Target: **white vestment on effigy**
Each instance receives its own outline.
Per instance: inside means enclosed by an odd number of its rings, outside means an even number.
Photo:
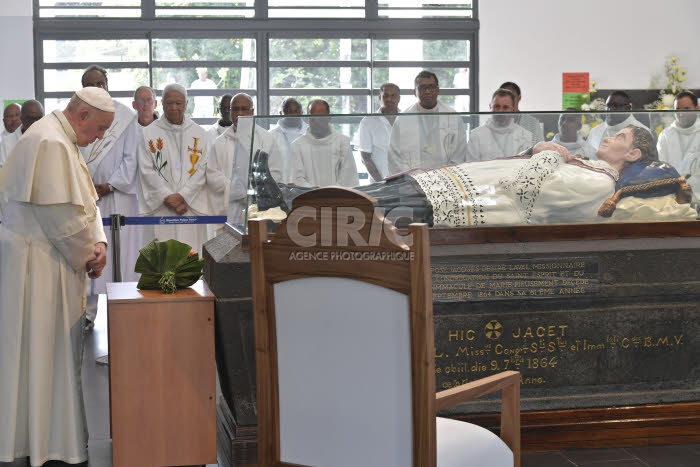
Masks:
[[[506,127],[500,127],[495,125],[493,119],[489,118],[483,125],[471,131],[468,146],[469,153],[467,156],[467,161],[485,161],[505,157],[514,156],[531,147],[533,137],[531,133],[512,121]]]
[[[279,180],[281,176],[281,166],[280,153],[276,140],[268,131],[257,125],[252,129],[253,119],[239,117],[237,129],[233,125],[215,141],[209,156],[206,178],[212,202],[212,206],[216,215],[227,215],[227,221],[235,225],[242,225],[245,221],[245,212],[247,200],[250,159],[259,149],[268,153],[268,163],[271,174],[275,180]]]
[[[620,175],[604,161],[578,161],[566,164],[558,152],[547,150],[528,158],[516,157],[464,164],[426,172],[416,172],[410,174],[418,183],[433,207],[433,222],[435,227],[458,227],[590,222],[600,221],[598,210],[605,200],[615,193],[615,183]]]
[[[467,139],[464,124],[460,115],[449,115],[456,111],[446,104],[439,102],[433,109],[425,109],[417,103],[406,109],[403,113],[421,113],[426,115],[402,115],[397,117],[392,128],[388,156],[388,170],[391,175],[415,168],[429,169],[462,163],[467,160]]]
[[[81,149],[94,184],[108,184],[115,189],[97,201],[101,213],[105,218],[115,213],[128,217],[138,216],[138,152],[141,140],[140,128],[134,111],[117,101],[113,101],[116,109],[114,121],[103,138]],[[140,250],[144,245],[144,228],[151,232],[148,241],[152,235],[151,226],[127,225],[119,228],[120,244],[121,278],[123,282],[138,281],[140,275],[133,271]],[[106,293],[105,283],[114,282],[111,251],[101,277],[91,281],[91,294]]]
[[[32,466],[39,466],[50,459],[73,463],[86,462],[88,436],[82,392],[80,371],[83,343],[83,317],[86,307],[86,262],[94,258],[95,242],[106,242],[96,201],[97,197],[88,170],[76,144],[78,138],[61,111],[54,111],[33,125],[20,140],[0,175],[0,187],[8,199],[4,221],[0,228],[0,385],[0,462],[12,462],[14,458],[29,456]]]
[[[164,204],[164,200],[167,196],[177,193],[183,197],[187,205],[187,210],[183,216],[212,216],[208,192],[205,182],[205,174],[207,162],[207,132],[186,116],[181,125],[172,124],[164,116],[144,128],[139,151],[139,190],[138,199],[140,215],[158,217],[177,216],[176,212]],[[202,245],[207,239],[207,228],[205,224],[168,224],[166,219],[161,219],[162,223],[154,226],[155,237],[162,242],[171,238],[187,244],[200,253]]]
[[[348,137],[338,132],[331,127],[331,133],[323,138],[316,138],[308,128],[305,134],[292,143],[292,182],[297,185],[305,187],[317,187],[338,186],[353,187],[359,184],[357,169],[351,150],[350,141]]]

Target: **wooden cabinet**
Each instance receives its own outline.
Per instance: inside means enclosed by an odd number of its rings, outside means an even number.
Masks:
[[[216,433],[214,327],[214,295],[201,280],[190,288],[178,290],[175,294],[166,294],[156,290],[138,290],[135,283],[107,283],[111,430],[113,443],[113,467],[149,467],[216,463]]]

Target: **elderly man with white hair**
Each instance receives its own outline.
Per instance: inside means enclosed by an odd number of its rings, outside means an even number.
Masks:
[[[143,136],[139,151],[139,173],[140,183],[138,200],[140,216],[196,216],[211,215],[205,177],[207,158],[206,149],[208,145],[208,132],[185,115],[188,100],[186,88],[178,84],[171,83],[164,88],[162,100],[164,115],[143,129]],[[199,252],[207,238],[206,225],[183,225],[175,223],[155,225],[155,236],[160,240],[174,239],[189,245]]]

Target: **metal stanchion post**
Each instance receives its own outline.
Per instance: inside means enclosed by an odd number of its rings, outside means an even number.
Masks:
[[[112,214],[110,217],[111,256],[112,262],[112,276],[113,282],[122,282],[120,258],[120,229],[124,222],[124,217],[118,214]],[[109,364],[109,354],[96,358],[96,363],[107,365]]]

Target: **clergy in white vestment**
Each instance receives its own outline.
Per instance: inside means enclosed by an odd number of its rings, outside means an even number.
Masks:
[[[280,153],[275,138],[267,131],[258,125],[254,125],[252,116],[254,112],[252,97],[244,93],[238,93],[231,101],[231,118],[232,124],[221,136],[216,139],[209,155],[207,170],[207,185],[216,215],[226,215],[229,223],[244,227],[246,209],[250,158],[259,150],[267,152],[271,175],[278,182],[281,177],[281,168]]]
[[[466,131],[461,116],[449,114],[457,112],[451,107],[438,101],[439,86],[436,74],[423,70],[415,78],[414,94],[420,101],[405,110],[405,114],[416,113],[422,115],[411,115],[399,116],[394,123],[391,134],[388,155],[388,174],[395,174],[415,168],[434,168],[461,163],[466,160],[467,150]]]
[[[291,183],[291,163],[292,157],[291,146],[292,142],[303,135],[308,130],[308,123],[300,116],[304,114],[302,107],[298,100],[294,98],[286,98],[282,104],[282,114],[286,116],[277,121],[277,126],[270,131],[276,141],[280,152],[282,167],[281,182],[286,183]]]
[[[21,124],[20,116],[21,114],[20,105],[16,103],[10,103],[4,108],[3,117],[3,124],[0,129],[0,140],[1,140],[18,129]]]
[[[533,146],[539,142],[544,141],[544,136],[542,123],[532,115],[524,114],[520,114],[519,104],[522,98],[521,88],[515,82],[505,82],[498,88],[511,90],[515,97],[515,108],[516,116],[514,116],[514,122],[532,134],[532,140],[531,145]]]
[[[500,88],[493,93],[489,107],[495,114],[482,125],[471,131],[468,146],[467,161],[484,161],[516,155],[532,146],[532,133],[526,130],[514,122],[515,102],[514,94],[510,90]]]
[[[365,166],[369,172],[371,182],[380,181],[389,175],[388,166],[388,150],[392,127],[396,119],[400,97],[400,90],[398,86],[392,83],[385,83],[380,86],[379,100],[381,105],[379,110],[383,117],[367,116],[362,119],[359,126],[357,148],[361,153]]]
[[[686,111],[675,115],[675,121],[660,133],[657,144],[659,159],[668,162],[676,168],[681,175],[685,176],[696,194],[700,193],[700,119],[695,111],[700,110],[697,97],[693,92],[683,91],[674,98],[674,109]]]
[[[138,199],[140,215],[157,217],[176,216],[206,216],[212,214],[205,182],[208,136],[206,130],[184,115],[187,104],[187,93],[184,87],[174,82],[165,86],[162,99],[164,115],[143,129],[143,134],[139,151],[139,190]],[[163,219],[163,223],[155,226],[155,237],[162,241],[174,239],[187,244],[200,253],[203,245],[207,238],[207,228],[205,224],[172,224]]]
[[[22,104],[20,118],[21,124],[14,132],[7,135],[0,141],[0,168],[1,168],[19,139],[33,124],[44,116],[44,109],[41,103],[36,100],[27,100]]]
[[[582,119],[580,113],[562,113],[558,120],[558,126],[559,132],[553,136],[552,142],[560,145],[566,148],[570,154],[582,156],[587,159],[592,160],[597,160],[596,150],[587,142],[583,138],[578,132],[582,126]],[[576,108],[567,108],[566,111],[576,111]]]
[[[325,100],[317,99],[310,102],[308,108],[308,113],[315,116],[310,118],[307,132],[292,143],[292,183],[305,187],[316,187],[339,186],[351,187],[359,185],[359,180],[356,166],[351,150],[350,139],[333,128],[330,124],[330,107]]]
[[[83,344],[83,323],[86,306],[85,290],[88,277],[99,277],[105,265],[107,240],[103,230],[96,192],[78,146],[84,146],[102,137],[114,119],[114,105],[105,89],[86,88],[77,91],[64,111],[54,111],[32,126],[19,141],[0,173],[0,189],[7,195],[5,218],[0,229],[0,389],[0,462],[11,462],[15,459],[28,457],[30,466],[40,466],[50,460],[76,464],[87,460],[88,434],[80,376]]]
[[[212,144],[216,138],[224,133],[227,129],[231,127],[232,123],[230,112],[231,101],[233,97],[231,94],[225,94],[220,97],[218,108],[218,110],[220,117],[215,124],[208,129],[208,133],[209,143]]]
[[[99,198],[97,203],[102,215],[106,217],[116,214],[128,217],[138,216],[137,188],[138,184],[138,151],[140,143],[140,133],[138,129],[137,113],[114,99],[115,119],[103,138],[81,149],[84,158]],[[145,246],[142,236],[142,226],[127,224],[119,229],[120,242],[120,281],[138,281],[140,275],[133,271],[139,254],[139,249]],[[108,91],[108,80],[105,69],[94,65],[87,68],[83,75],[82,82],[84,87],[101,87]],[[95,295],[106,292],[106,283],[116,281],[113,270],[111,254],[101,277],[91,281],[90,294]],[[94,322],[96,309],[91,307],[87,316],[88,321]]]
[[[649,130],[647,126],[638,121],[631,113],[622,113],[610,113],[606,115],[604,122],[591,129],[586,139],[596,150],[600,147],[603,142],[604,138],[611,137],[627,126],[631,125],[640,127]],[[629,112],[632,108],[629,96],[623,91],[614,91],[606,98],[606,110],[611,111],[624,111]]]

